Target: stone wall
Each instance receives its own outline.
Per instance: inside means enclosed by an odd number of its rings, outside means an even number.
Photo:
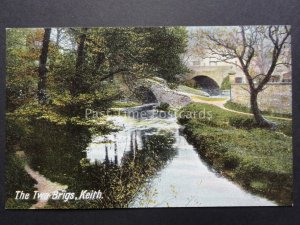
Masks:
[[[292,113],[292,87],[291,83],[268,83],[263,91],[259,93],[258,98],[258,104],[260,109],[264,111],[268,111],[280,113]],[[249,89],[248,84],[231,84],[231,101],[245,106],[250,107],[250,96],[247,90]]]

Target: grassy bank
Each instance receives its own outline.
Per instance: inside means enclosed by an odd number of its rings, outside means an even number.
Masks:
[[[205,101],[224,101],[228,98],[223,98],[209,97],[195,96],[190,97],[193,98],[191,99],[198,101],[196,100]]]
[[[287,121],[274,121],[278,123],[278,129],[273,131],[262,129],[257,127],[252,117],[225,111],[214,106],[195,103],[191,103],[181,110],[182,114],[178,121],[185,126],[184,131],[188,138],[197,148],[201,157],[205,158],[212,167],[222,174],[235,181],[247,189],[255,193],[261,194],[275,201],[281,205],[292,205],[292,151],[291,122]],[[190,112],[202,112],[202,117],[194,118],[190,117]],[[212,114],[206,119],[203,112]]]
[[[233,101],[227,101],[224,106],[229,109],[230,109],[241,112],[250,113],[251,113],[251,109],[247,107],[237,103],[231,102]],[[284,113],[278,113],[266,111],[262,111],[262,113],[264,116],[281,117],[288,118],[292,118],[292,114]]]
[[[179,85],[176,90],[178,91],[187,93],[196,95],[209,97],[209,94],[201,90],[193,88],[183,85]]]

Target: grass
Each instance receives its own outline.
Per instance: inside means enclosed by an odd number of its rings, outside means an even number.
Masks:
[[[233,101],[227,101],[224,106],[229,109],[230,109],[241,112],[251,113],[251,109],[247,107],[237,103],[231,102]],[[265,116],[279,117],[288,118],[292,118],[292,114],[288,113],[278,113],[266,111],[262,111],[262,114]]]
[[[190,97],[194,100],[209,101],[224,101],[228,98],[219,98],[209,97],[195,96]]]
[[[137,102],[128,102],[114,101],[112,107],[118,108],[122,108],[133,107],[141,105],[141,103]]]
[[[181,117],[178,121],[185,126],[184,131],[188,138],[197,148],[200,155],[208,161],[210,165],[220,173],[225,175],[251,191],[262,194],[282,205],[292,205],[292,148],[291,127],[291,122],[288,121],[280,122],[276,131],[271,131],[257,127],[252,117],[226,111],[215,106],[196,103],[191,103],[181,110]],[[188,117],[189,112],[209,112],[211,117],[194,118]]]
[[[178,91],[187,93],[192,94],[203,96],[210,96],[207,93],[197,89],[193,88],[183,85],[179,85],[176,90]]]

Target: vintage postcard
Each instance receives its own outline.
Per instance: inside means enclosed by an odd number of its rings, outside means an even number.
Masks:
[[[6,28],[6,136],[5,209],[92,209],[115,208],[180,207],[279,206],[293,206],[292,99],[291,26],[286,25],[254,26],[102,27],[72,27]]]

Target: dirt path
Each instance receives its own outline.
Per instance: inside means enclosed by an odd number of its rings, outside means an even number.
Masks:
[[[34,185],[36,186],[35,187],[39,193],[49,193],[50,195],[57,191],[65,190],[67,189],[67,185],[63,185],[58,183],[52,182],[46,178],[38,172],[31,169],[29,165],[26,163],[24,168],[27,173],[38,183]],[[32,209],[41,209],[45,207],[48,201],[48,199],[39,199],[36,204],[33,205],[29,208]],[[22,158],[26,158],[24,151],[18,151],[17,153],[16,151],[17,156],[18,156]]]
[[[228,111],[245,115],[249,115],[251,116],[254,114],[250,113],[242,112],[230,109],[229,109],[224,106],[225,104],[229,99],[220,99],[220,101],[207,101],[199,99],[193,98],[193,96],[196,96],[197,98],[197,95],[194,95],[186,93],[186,94],[190,96],[194,103],[195,102],[196,102],[204,104],[208,104],[216,106],[224,110]],[[268,116],[264,116],[264,117],[272,119],[276,119],[281,120],[290,121],[293,119],[289,118],[282,117]]]

